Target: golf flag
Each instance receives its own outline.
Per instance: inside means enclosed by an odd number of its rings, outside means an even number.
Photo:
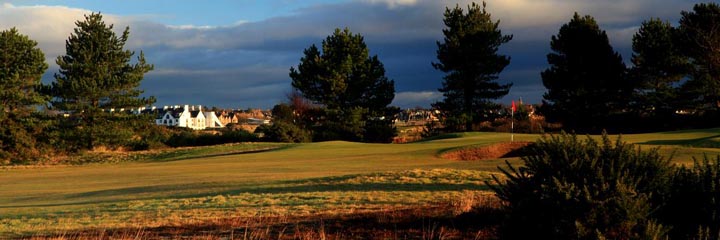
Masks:
[[[513,100],[511,104],[511,109],[513,113],[516,111],[516,106],[514,100]]]

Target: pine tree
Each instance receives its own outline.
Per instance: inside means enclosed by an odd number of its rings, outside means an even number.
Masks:
[[[676,101],[678,89],[675,85],[688,74],[689,66],[688,59],[682,53],[677,43],[677,30],[671,26],[668,22],[664,22],[659,19],[652,19],[643,22],[639,30],[633,37],[633,42],[632,46],[634,53],[631,60],[634,65],[630,72],[630,76],[636,81],[638,90],[636,94],[637,109],[644,114],[649,114],[662,118],[657,120],[667,121],[678,105]]]
[[[361,35],[351,33],[347,28],[343,30],[336,29],[333,35],[327,37],[322,43],[322,53],[314,44],[306,49],[299,65],[290,69],[290,75],[293,88],[305,98],[324,107],[324,115],[316,118],[322,119],[321,128],[315,131],[317,140],[336,140],[369,141],[376,138],[376,134],[387,133],[394,135],[395,130],[390,121],[394,113],[388,106],[392,101],[395,93],[394,82],[385,76],[385,70],[383,65],[376,56],[370,57],[368,48]],[[382,126],[382,132],[374,132],[378,124]],[[365,128],[372,125],[374,128]],[[382,141],[389,141],[391,138]]]
[[[626,68],[620,55],[614,51],[605,32],[601,30],[593,17],[589,16],[580,17],[576,12],[571,21],[561,27],[558,34],[553,36],[550,44],[553,51],[547,57],[550,67],[541,73],[543,84],[548,90],[544,95],[544,104],[548,106],[548,120],[561,121],[566,129],[579,130],[600,130],[608,116],[625,110],[626,104],[630,99],[634,85],[625,79]]]
[[[679,31],[681,35],[681,44],[683,52],[690,58],[694,67],[689,80],[684,87],[689,94],[687,95],[698,102],[697,108],[720,111],[720,6],[716,3],[701,4],[694,5],[693,11],[689,12],[683,11],[680,22]]]
[[[16,28],[0,32],[0,156],[0,164],[7,161],[12,162],[23,162],[39,156],[36,147],[36,140],[33,136],[36,132],[37,119],[33,115],[38,106],[48,101],[38,90],[41,85],[41,79],[42,75],[48,67],[44,60],[44,54],[37,46],[37,42],[24,35],[20,34]]]
[[[59,73],[55,74],[56,81],[52,83],[53,107],[60,110],[72,112],[73,118],[79,120],[80,142],[87,143],[83,148],[92,148],[102,144],[98,140],[106,140],[113,144],[120,143],[128,135],[124,129],[122,120],[114,121],[102,111],[110,108],[137,107],[154,103],[154,97],[144,98],[138,97],[144,92],[138,89],[145,73],[153,69],[153,65],[147,64],[142,52],[138,55],[136,64],[129,63],[135,52],[123,49],[129,35],[129,27],[126,27],[121,36],[117,36],[113,30],[113,25],[106,25],[98,12],[85,16],[85,20],[76,22],[76,27],[66,42],[66,55],[57,57],[56,62],[60,68]],[[119,135],[101,135],[110,133]]]
[[[489,118],[488,114],[498,109],[499,105],[490,101],[507,95],[512,84],[501,84],[497,82],[499,73],[510,63],[510,57],[498,54],[499,47],[512,39],[512,35],[503,35],[499,27],[499,21],[493,21],[490,14],[485,9],[485,2],[482,7],[472,2],[466,13],[458,5],[453,9],[446,8],[444,15],[444,21],[446,28],[442,30],[445,36],[443,43],[437,42],[438,47],[437,54],[438,62],[432,64],[435,68],[447,74],[439,91],[443,93],[444,99],[432,105],[443,112],[443,123],[448,130],[455,131],[459,130],[472,131],[473,124],[480,122]]]

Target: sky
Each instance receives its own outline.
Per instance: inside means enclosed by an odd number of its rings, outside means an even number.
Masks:
[[[105,0],[101,1],[19,0],[0,0],[0,30],[16,27],[20,32],[37,41],[50,67],[43,77],[43,82],[50,83],[58,71],[55,59],[65,53],[65,42],[75,27],[75,22],[93,12],[101,12],[106,23],[114,25],[118,33],[128,26],[131,33],[125,49],[144,53],[147,61],[156,67],[146,75],[141,85],[145,96],[154,96],[158,99],[157,106],[190,104],[226,108],[269,108],[287,99],[286,95],[292,90],[289,69],[298,64],[304,50],[313,44],[318,45],[337,28],[347,28],[364,36],[371,55],[377,55],[385,67],[387,77],[395,81],[396,95],[392,105],[403,108],[426,107],[443,98],[437,90],[441,85],[443,74],[430,65],[436,60],[436,42],[442,40],[443,14],[446,7],[467,6],[472,1],[466,0],[228,0],[202,1],[172,0]],[[513,83],[510,93],[497,102],[503,103],[522,98],[525,103],[539,103],[545,91],[539,73],[548,67],[546,56],[550,52],[549,41],[576,11],[581,15],[591,15],[607,33],[613,46],[630,66],[632,36],[644,20],[659,18],[677,26],[681,11],[690,11],[696,0],[487,0],[487,9],[499,23],[503,34],[513,34],[513,40],[500,47],[500,53],[511,56],[511,63],[499,76],[500,83]]]

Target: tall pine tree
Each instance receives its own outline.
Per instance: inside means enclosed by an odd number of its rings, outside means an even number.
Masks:
[[[633,37],[632,48],[634,53],[631,60],[634,65],[630,72],[630,77],[637,82],[637,90],[635,99],[636,109],[643,115],[649,115],[662,122],[667,122],[677,107],[677,85],[685,76],[689,69],[688,59],[682,53],[677,43],[677,30],[671,26],[668,22],[664,22],[659,19],[652,19],[643,22],[639,30]]]
[[[37,127],[38,123],[33,114],[38,106],[48,101],[38,90],[41,85],[41,76],[49,66],[45,62],[43,53],[37,46],[37,42],[24,35],[20,34],[16,28],[0,31],[0,163],[17,163],[32,160],[38,156],[34,135],[39,131]]]
[[[687,97],[697,101],[694,107],[704,110],[720,111],[720,6],[716,3],[701,3],[694,6],[693,11],[687,12],[683,10],[680,22],[679,31],[681,35],[681,44],[683,52],[690,58],[694,67],[691,73],[690,78],[684,88]]]
[[[512,39],[512,35],[503,35],[499,27],[499,21],[493,21],[490,14],[485,9],[485,2],[482,6],[472,3],[466,12],[458,6],[453,9],[446,8],[444,15],[444,42],[437,42],[438,47],[437,54],[438,62],[432,64],[435,68],[447,74],[439,91],[443,93],[444,99],[432,105],[443,113],[442,120],[447,130],[454,131],[462,130],[467,131],[472,131],[473,124],[486,120],[493,111],[499,109],[499,105],[491,101],[507,95],[512,84],[498,84],[498,75],[510,62],[510,57],[498,54],[499,47]]]
[[[394,82],[385,76],[385,70],[383,65],[376,56],[371,56],[362,36],[351,32],[347,28],[343,30],[337,29],[322,42],[322,53],[314,44],[306,49],[299,65],[289,70],[293,88],[299,92],[305,98],[323,107],[325,116],[317,116],[316,119],[321,120],[315,134],[317,140],[342,140],[376,142],[390,142],[396,131],[393,127],[391,120],[396,110],[388,106],[393,100],[395,93]]]
[[[626,68],[620,55],[614,51],[605,32],[601,30],[593,17],[589,16],[582,17],[575,13],[571,21],[561,27],[558,34],[553,36],[550,44],[553,52],[546,56],[550,67],[541,73],[543,84],[548,90],[543,96],[548,120],[561,121],[566,129],[598,131],[605,127],[609,115],[623,111],[632,94],[633,84],[625,80]]]
[[[91,149],[100,145],[113,145],[122,144],[131,134],[127,133],[129,126],[121,119],[108,115],[103,111],[111,108],[138,107],[154,103],[155,98],[141,98],[142,90],[138,89],[145,73],[153,69],[153,65],[147,64],[142,52],[138,55],[136,64],[130,64],[134,51],[124,50],[125,44],[129,36],[129,27],[125,28],[121,36],[117,36],[112,29],[113,25],[105,25],[101,14],[95,13],[85,16],[84,21],[77,21],[75,29],[66,42],[66,55],[59,56],[56,61],[60,68],[59,73],[55,74],[56,81],[52,83],[53,107],[59,110],[69,111],[73,117],[73,122],[77,124],[78,132],[73,138],[83,145],[77,147]]]

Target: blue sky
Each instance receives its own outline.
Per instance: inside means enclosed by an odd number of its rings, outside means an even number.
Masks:
[[[258,21],[274,17],[292,14],[294,10],[330,3],[340,3],[345,1],[337,0],[281,0],[277,1],[257,0],[224,0],[204,1],[200,5],[201,1],[171,0],[104,0],[100,1],[84,0],[65,1],[49,0],[27,0],[23,1],[11,1],[15,5],[21,6],[44,5],[59,5],[77,8],[87,9],[104,13],[127,16],[139,16],[162,23],[172,25],[217,26],[226,26],[235,24],[239,22]]]
[[[158,106],[167,105],[198,104],[228,108],[269,108],[282,101],[290,90],[289,68],[298,64],[304,49],[313,44],[318,44],[337,28],[346,28],[364,36],[372,55],[377,55],[385,65],[387,76],[395,80],[397,93],[393,104],[402,107],[427,106],[443,97],[436,91],[441,85],[442,75],[429,64],[435,60],[436,42],[442,39],[442,14],[446,6],[468,6],[470,0],[348,0],[344,1],[304,0],[253,1],[249,0],[206,1],[136,0],[70,1],[0,0],[0,30],[15,27],[22,33],[39,42],[50,68],[42,80],[49,83],[58,69],[54,62],[57,56],[64,54],[64,42],[74,27],[74,22],[91,12],[102,12],[107,23],[115,24],[117,30],[130,26],[130,38],[125,48],[145,54],[149,62],[155,64],[155,70],[147,74],[142,84],[145,94],[158,97]],[[541,83],[540,72],[548,67],[545,57],[549,52],[549,42],[552,35],[577,12],[582,15],[592,15],[609,35],[611,43],[628,63],[631,55],[631,38],[643,20],[658,17],[676,25],[682,10],[690,10],[696,2],[684,0],[487,0],[487,6],[494,19],[499,19],[503,33],[515,35],[511,42],[501,47],[500,51],[512,57],[511,63],[500,76],[501,83],[515,83],[507,97],[497,101],[507,103],[512,99],[524,98],[525,102],[539,103],[545,90]]]

